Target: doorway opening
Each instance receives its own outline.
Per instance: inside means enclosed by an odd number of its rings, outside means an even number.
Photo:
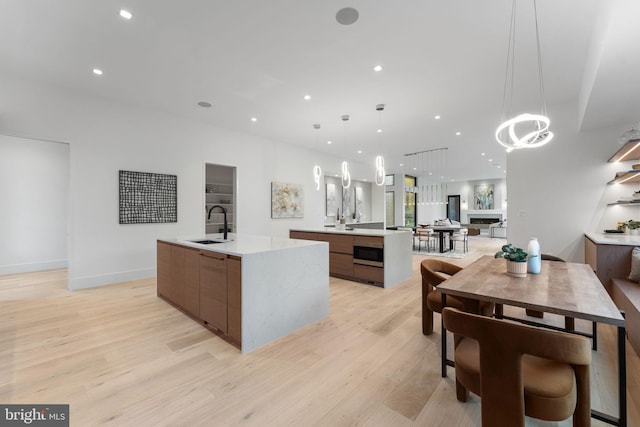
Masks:
[[[205,214],[204,212],[205,234],[212,234],[224,232],[224,218],[226,213],[227,221],[227,232],[236,232],[237,228],[236,215],[236,167],[207,163],[205,165],[205,191],[204,198]],[[215,205],[224,209],[217,208],[213,209]]]

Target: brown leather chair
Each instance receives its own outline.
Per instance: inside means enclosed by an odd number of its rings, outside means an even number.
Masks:
[[[591,362],[591,350],[589,340],[581,336],[539,328],[502,320],[480,316],[446,307],[443,312],[443,321],[446,329],[454,333],[455,351],[456,393],[458,401],[465,402],[470,391],[481,397],[482,425],[487,427],[502,426],[525,426],[525,416],[550,421],[560,421],[573,416],[573,426],[590,426],[590,381],[589,366]]]
[[[462,270],[462,267],[437,259],[426,259],[421,262],[422,290],[422,326],[424,335],[430,335],[433,331],[433,311],[440,313],[442,311],[441,292],[436,289],[438,285],[448,278]],[[493,315],[494,304],[492,303],[459,297],[447,296],[447,306],[451,306],[461,310],[484,315]]]

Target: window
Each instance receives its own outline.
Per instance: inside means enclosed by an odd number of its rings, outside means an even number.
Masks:
[[[386,217],[386,226],[395,226],[395,199],[393,190],[385,193],[385,201],[386,207],[385,205]]]
[[[404,179],[405,187],[405,195],[404,212],[405,210],[404,226],[408,227],[412,227],[416,226],[417,216],[417,206],[416,202],[417,198],[417,193],[415,192],[417,180],[417,178],[413,176],[405,175]]]
[[[395,184],[395,177],[392,173],[391,175],[386,175],[385,178],[385,185],[388,186],[394,186]]]

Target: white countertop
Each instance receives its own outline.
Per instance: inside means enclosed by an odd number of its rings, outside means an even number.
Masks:
[[[375,236],[385,236],[394,235],[400,233],[406,233],[406,231],[402,231],[381,229],[353,229],[351,230],[347,229],[343,230],[332,227],[320,227],[316,228],[293,228],[289,230],[294,231],[318,233],[345,234],[352,235]]]
[[[202,244],[194,243],[195,240],[219,240],[223,238],[223,233],[215,233],[213,234],[203,234],[191,236],[183,236],[175,238],[161,238],[157,239],[164,242],[173,243],[198,249],[238,256],[250,254],[296,248],[313,245],[323,244],[329,246],[324,242],[308,241],[285,238],[228,233],[228,241],[223,243],[207,244]]]
[[[613,233],[610,234],[606,233],[585,233],[585,236],[597,244],[623,245],[636,246],[640,246],[640,235],[631,235],[627,233],[623,234],[619,234]]]

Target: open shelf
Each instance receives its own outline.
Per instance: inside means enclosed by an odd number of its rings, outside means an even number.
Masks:
[[[632,183],[636,183],[640,182],[640,170],[630,170],[618,176],[612,180],[607,183],[609,184],[613,184]]]
[[[610,162],[629,161],[636,160],[640,160],[640,139],[635,139],[629,141],[617,150],[615,154],[607,161]]]

